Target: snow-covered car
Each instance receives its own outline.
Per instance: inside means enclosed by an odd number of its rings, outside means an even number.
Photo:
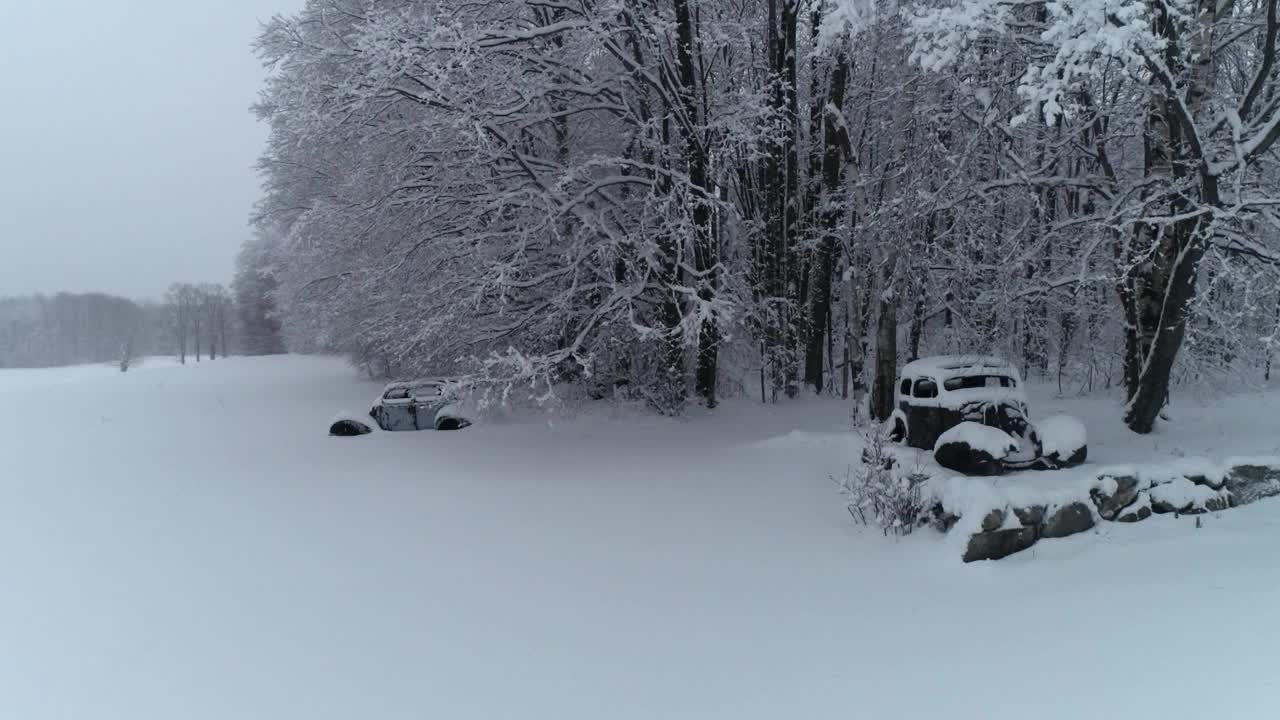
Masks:
[[[388,384],[379,395],[369,413],[381,429],[390,431],[425,430],[458,430],[469,426],[471,422],[462,414],[455,401],[457,384],[444,379],[423,379]]]
[[[1043,429],[1030,421],[1026,397],[1018,371],[1004,359],[987,356],[939,356],[916,360],[903,367],[897,385],[896,408],[890,419],[890,439],[912,447],[933,452],[936,460],[945,467],[973,474],[991,474],[1020,469],[1054,469],[1084,462],[1087,452],[1083,426],[1075,419],[1063,416],[1052,418]],[[1052,431],[1047,443],[1042,430]]]

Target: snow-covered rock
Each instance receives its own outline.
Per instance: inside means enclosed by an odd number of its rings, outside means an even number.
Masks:
[[[1208,486],[1196,483],[1184,476],[1175,478],[1171,481],[1153,486],[1150,491],[1151,506],[1154,513],[1194,513],[1226,508],[1225,496]]]
[[[1230,458],[1225,463],[1228,467],[1225,484],[1231,495],[1235,504],[1248,504],[1267,497],[1280,495],[1280,457],[1263,457],[1261,458]]]
[[[1094,513],[1089,505],[1084,502],[1077,501],[1060,507],[1051,514],[1044,523],[1040,536],[1046,538],[1056,538],[1065,537],[1086,531],[1094,527],[1095,523]]]
[[[1037,529],[1033,527],[1020,527],[981,532],[970,536],[962,556],[963,562],[972,562],[982,560],[994,560],[1003,558],[1031,547],[1037,541]]]
[[[1146,465],[1102,467],[1092,472],[1064,471],[1022,474],[1002,477],[942,476],[931,478],[921,486],[927,502],[933,503],[934,526],[957,538],[965,559],[993,559],[1030,546],[1027,534],[1015,531],[1030,529],[1032,539],[1064,537],[1086,531],[1100,520],[1130,523],[1144,520],[1155,514],[1195,514],[1219,511],[1273,494],[1280,495],[1280,458],[1235,458],[1219,464],[1204,458],[1193,457]]]
[[[1152,510],[1150,497],[1148,493],[1144,491],[1139,493],[1135,501],[1130,505],[1121,511],[1116,518],[1117,522],[1128,523],[1138,522],[1149,518],[1152,514]]]
[[[1131,475],[1104,475],[1099,477],[1099,485],[1090,491],[1090,496],[1100,516],[1105,520],[1115,520],[1123,510],[1132,504],[1137,500],[1140,489],[1140,483],[1138,477]]]

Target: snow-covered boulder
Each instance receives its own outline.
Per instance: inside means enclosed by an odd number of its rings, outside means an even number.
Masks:
[[[1064,415],[1055,415],[1036,422],[1036,428],[1042,443],[1044,457],[1056,465],[1077,465],[1084,462],[1087,456],[1087,432],[1082,422],[1072,416]]]
[[[1031,547],[1037,541],[1037,529],[1033,527],[1016,527],[982,532],[970,536],[962,557],[963,562],[972,562],[980,560],[994,560],[1003,558]]]
[[[1233,503],[1239,505],[1248,504],[1267,497],[1280,495],[1280,458],[1268,457],[1266,458],[1232,458],[1225,461],[1228,468],[1225,481],[1226,487],[1231,493]]]
[[[1000,429],[973,422],[961,422],[940,435],[935,445],[934,456],[939,465],[955,471],[971,475],[988,475],[999,474],[1003,469],[1000,461],[1019,449],[1018,441]]]
[[[1229,506],[1228,495],[1223,491],[1215,490],[1207,485],[1198,484],[1186,477],[1177,477],[1168,482],[1164,482],[1154,485],[1149,493],[1153,512],[1161,514],[1173,513],[1186,514],[1194,514],[1225,509]]]
[[[1152,510],[1150,497],[1148,492],[1144,491],[1139,493],[1136,500],[1130,505],[1122,510],[1115,519],[1119,522],[1128,523],[1139,522],[1148,518],[1152,515]]]
[[[1136,475],[1100,475],[1097,487],[1090,490],[1090,496],[1100,516],[1105,520],[1115,520],[1122,512],[1136,501],[1143,486]]]
[[[1051,514],[1045,521],[1040,534],[1043,538],[1060,538],[1084,532],[1094,527],[1095,521],[1093,511],[1086,503],[1077,501],[1061,506]]]

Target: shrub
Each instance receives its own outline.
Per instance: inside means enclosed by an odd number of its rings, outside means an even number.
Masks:
[[[846,508],[856,524],[879,527],[884,534],[906,535],[927,522],[927,511],[919,485],[928,477],[919,471],[903,472],[889,448],[889,440],[881,430],[875,429],[864,434],[865,444],[860,465],[849,468],[842,480],[834,478],[846,503]]]

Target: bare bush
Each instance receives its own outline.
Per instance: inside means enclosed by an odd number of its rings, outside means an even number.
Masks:
[[[885,433],[878,428],[864,433],[865,445],[860,464],[849,468],[843,479],[832,478],[839,488],[849,513],[856,524],[877,527],[885,534],[906,535],[927,522],[927,508],[919,486],[928,477],[918,470],[904,471],[890,451]]]

